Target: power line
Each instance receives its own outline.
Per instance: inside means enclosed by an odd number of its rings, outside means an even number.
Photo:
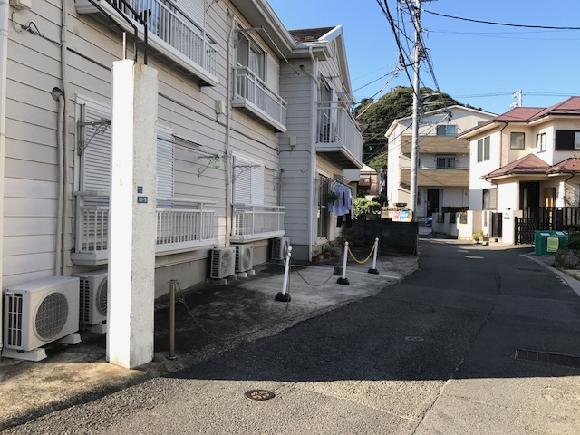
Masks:
[[[547,25],[529,24],[511,23],[490,21],[471,18],[464,17],[448,14],[440,13],[432,11],[425,9],[422,11],[431,15],[453,19],[463,21],[481,24],[503,26],[521,28],[551,29],[558,30],[580,30],[580,27],[574,26],[555,26]]]

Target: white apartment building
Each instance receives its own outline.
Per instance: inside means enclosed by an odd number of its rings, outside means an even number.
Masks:
[[[459,138],[470,142],[470,161],[469,200],[470,210],[481,211],[481,218],[474,218],[474,230],[482,229],[486,234],[508,244],[521,243],[531,243],[534,230],[539,229],[563,229],[579,223],[577,208],[580,204],[580,180],[577,175],[580,168],[580,97],[573,97],[547,108],[533,107],[519,107],[500,115],[489,122],[464,133]]]
[[[183,289],[208,278],[208,255],[212,248],[243,244],[254,248],[253,264],[267,261],[271,240],[288,234],[307,260],[321,237],[329,241],[336,231],[316,188],[323,177],[331,180],[346,167],[361,167],[362,137],[348,110],[352,98],[341,26],[314,31],[315,40],[300,32],[289,33],[265,0],[74,0],[27,0],[0,4],[0,178],[3,188],[0,212],[2,274],[0,284],[2,289],[40,278],[106,270],[108,261],[111,136],[111,69],[113,62],[136,55],[141,62],[145,53],[143,17],[148,21],[148,64],[159,72],[157,140],[156,192],[150,196],[157,206],[155,296],[166,294],[170,278],[179,280]]]
[[[418,188],[416,214],[418,218],[429,217],[433,213],[468,207],[469,190],[469,151],[468,142],[457,137],[481,123],[490,121],[495,115],[491,113],[458,105],[454,105],[447,108],[423,113],[420,119],[419,138],[420,151],[419,155]],[[412,121],[410,116],[393,121],[386,133],[388,154],[387,185],[387,197],[390,207],[412,208],[410,202],[411,157],[411,129]]]

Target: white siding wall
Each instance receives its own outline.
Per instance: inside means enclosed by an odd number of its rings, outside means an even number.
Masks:
[[[499,167],[500,157],[500,132],[490,133],[490,159],[482,162],[478,162],[478,141],[475,139],[470,141],[469,190],[469,207],[473,210],[481,210],[482,206],[482,190],[494,188],[496,186],[481,177]],[[481,138],[487,137],[484,133]]]
[[[61,88],[60,63],[60,48],[40,37],[26,32],[17,33],[10,27],[8,53],[7,120],[5,236],[4,285],[54,274],[57,176],[56,121],[57,106],[49,93],[55,85]],[[229,2],[213,3],[206,17],[207,32],[216,40],[218,87],[200,87],[192,76],[164,63],[164,57],[153,53],[149,64],[159,70],[160,89],[159,108],[159,123],[168,127],[177,135],[200,145],[197,159],[180,148],[176,147],[175,176],[175,196],[195,200],[216,202],[219,224],[219,240],[223,244],[227,230],[225,223],[225,173],[223,163],[218,169],[208,165],[208,160],[200,157],[206,153],[224,155],[225,116],[215,114],[216,100],[226,101],[226,39],[229,28],[226,7],[233,8]],[[231,148],[264,163],[266,176],[265,204],[274,206],[277,196],[275,179],[278,170],[277,137],[273,129],[239,109],[234,109],[231,136]],[[68,53],[70,89],[67,98],[69,109],[69,178],[78,180],[78,167],[74,152],[76,131],[75,122],[75,99],[78,94],[110,105],[110,71],[73,53]],[[119,59],[121,52],[121,35],[90,16],[77,16],[73,1],[66,1],[69,17],[69,44],[71,48],[106,66]],[[60,41],[61,2],[54,0],[35,0],[31,11],[17,11],[13,20],[24,23],[34,21],[43,35],[55,41]],[[157,258],[158,265],[178,264],[205,257],[207,252],[194,252],[170,258]],[[66,248],[68,255],[73,245],[73,220],[71,216],[67,220]],[[200,266],[202,273],[188,278],[181,286],[188,285],[205,278],[205,268]],[[66,273],[72,273],[76,270],[67,254]],[[72,191],[79,186],[68,185],[70,209],[73,210]],[[274,54],[257,35],[259,42],[269,54]],[[159,283],[157,292],[165,292],[166,288]]]
[[[298,245],[302,246],[302,251],[308,255],[308,214],[311,207],[309,200],[309,192],[313,187],[313,176],[314,106],[316,91],[315,81],[307,74],[300,72],[299,65],[304,65],[305,70],[313,74],[313,63],[305,60],[297,60],[290,63],[281,65],[280,82],[280,94],[288,103],[287,132],[279,136],[280,158],[280,165],[283,170],[281,178],[281,191],[282,205],[286,207],[285,223],[286,233],[290,238],[291,243],[299,250]],[[291,148],[290,142],[291,137],[297,143]]]

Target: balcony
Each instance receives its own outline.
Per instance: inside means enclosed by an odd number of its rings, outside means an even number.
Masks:
[[[234,69],[234,85],[232,107],[240,107],[245,109],[262,120],[274,127],[278,132],[286,132],[286,102],[277,94],[266,86],[265,82],[259,78],[256,74],[246,67],[239,66]]]
[[[469,142],[466,140],[460,140],[455,136],[446,136],[426,135],[419,137],[420,153],[431,154],[469,154]],[[403,135],[401,138],[401,153],[407,155],[411,156],[411,135]]]
[[[230,240],[235,243],[247,242],[284,236],[284,217],[285,213],[283,207],[264,207],[235,205],[233,209],[233,228],[232,235]]]
[[[468,169],[419,169],[418,178],[418,187],[425,187],[438,188],[449,187],[454,187],[467,188],[469,185],[469,178]],[[411,169],[401,169],[401,183],[410,186],[411,174]]]
[[[130,25],[119,15],[115,8],[119,10],[137,26],[141,39],[143,38],[144,31],[143,26],[136,21],[126,4],[130,5],[135,11],[148,17],[149,31],[149,45],[173,62],[197,76],[202,83],[215,86],[218,82],[216,70],[216,49],[211,45],[215,43],[209,38],[204,29],[197,24],[169,0],[115,0],[96,0],[100,7],[123,28],[130,34],[133,30]],[[78,14],[99,14],[99,10],[87,0],[76,0],[75,4]]]
[[[179,206],[172,208],[157,207],[157,228],[156,251],[157,256],[172,254],[214,245],[216,241],[216,213],[209,203],[186,201],[179,200]],[[100,265],[108,263],[109,212],[108,197],[102,197],[78,196],[77,201],[77,210],[75,251],[72,257],[74,263],[78,265]]]
[[[318,102],[317,113],[316,150],[320,153],[325,153],[343,169],[361,169],[363,166],[362,159],[363,139],[362,134],[353,118],[347,109],[341,102]]]

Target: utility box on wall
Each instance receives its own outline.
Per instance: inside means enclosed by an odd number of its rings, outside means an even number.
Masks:
[[[535,232],[535,255],[540,256],[555,255],[559,249],[565,249],[568,244],[568,234],[563,231],[540,230]]]

